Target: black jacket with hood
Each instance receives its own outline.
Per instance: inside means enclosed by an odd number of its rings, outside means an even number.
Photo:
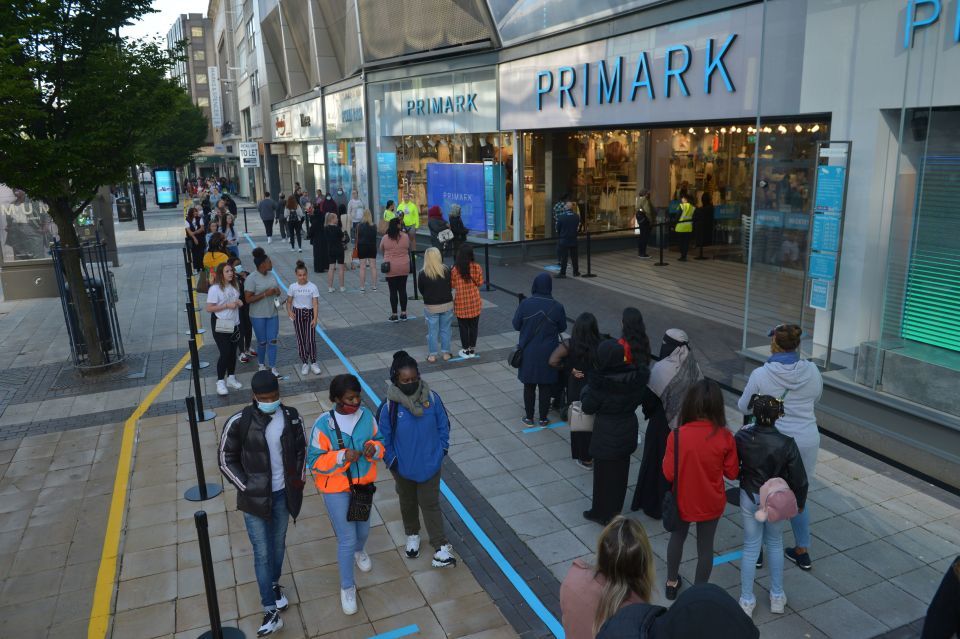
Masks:
[[[224,426],[219,447],[218,461],[221,472],[237,489],[237,510],[263,518],[270,518],[272,506],[272,472],[270,455],[265,431],[272,418],[251,404],[229,418]],[[306,444],[302,422],[297,409],[281,405],[278,410],[283,412],[284,426],[280,439],[281,443],[287,506],[290,514],[295,521],[301,509],[305,479]]]
[[[753,424],[738,431],[735,436],[738,456],[740,463],[740,488],[752,494],[759,494],[761,486],[768,480],[775,477],[783,478],[794,493],[799,508],[804,508],[808,487],[808,480],[797,445],[793,438],[779,432],[775,427]]]
[[[598,369],[589,373],[587,385],[582,391],[581,398],[583,412],[595,416],[589,452],[593,458],[612,460],[627,458],[636,450],[639,424],[635,412],[641,402],[649,375],[648,367],[624,363],[624,348],[613,339],[601,343],[597,350]]]

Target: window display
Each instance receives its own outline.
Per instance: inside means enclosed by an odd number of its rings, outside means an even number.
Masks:
[[[48,246],[57,237],[57,229],[48,213],[48,208],[45,203],[31,199],[23,190],[10,188],[0,183],[0,246],[3,252],[3,259],[5,263],[48,258]]]

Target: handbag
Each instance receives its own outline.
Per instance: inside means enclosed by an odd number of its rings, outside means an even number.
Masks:
[[[521,367],[523,359],[523,350],[532,340],[538,333],[543,323],[547,318],[547,314],[544,314],[534,331],[523,345],[518,345],[516,349],[509,354],[508,358],[508,362],[511,367],[518,369]]]
[[[346,518],[348,522],[353,521],[368,521],[371,512],[373,500],[373,496],[376,491],[376,487],[373,483],[369,484],[359,484],[353,483],[351,470],[348,465],[347,471],[347,475],[350,486],[350,496]],[[330,414],[336,431],[339,448],[345,450],[341,432],[335,416],[335,411],[331,409]]]
[[[593,432],[595,415],[589,415],[583,412],[581,401],[575,401],[570,404],[568,414],[568,422],[571,432]]]
[[[443,230],[438,233],[437,238],[439,241],[445,243],[453,240],[454,236],[453,231],[448,228]]]
[[[388,261],[382,261],[380,265],[380,269],[381,273],[387,274],[390,272],[391,266],[390,262]]]
[[[217,316],[216,321],[215,332],[218,333],[230,334],[234,333],[236,327],[236,323],[231,319],[223,319]]]
[[[677,529],[682,521],[679,514],[678,505],[679,461],[679,434],[681,429],[679,426],[674,432],[674,480],[670,491],[664,494],[661,506],[662,518],[662,522],[664,529],[668,532],[672,532]]]

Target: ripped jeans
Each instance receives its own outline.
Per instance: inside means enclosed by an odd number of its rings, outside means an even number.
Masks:
[[[279,316],[274,316],[265,318],[259,317],[252,317],[250,318],[253,329],[257,339],[258,345],[257,355],[259,364],[272,368],[276,366],[277,354],[277,341],[279,330]]]

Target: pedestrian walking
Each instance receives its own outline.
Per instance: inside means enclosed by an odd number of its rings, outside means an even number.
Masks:
[[[662,463],[663,474],[670,483],[676,482],[676,497],[680,522],[670,536],[667,554],[667,577],[665,593],[667,599],[674,601],[681,586],[679,571],[684,545],[691,523],[697,523],[697,552],[698,558],[694,584],[709,582],[713,564],[713,543],[718,523],[726,505],[724,478],[732,480],[739,476],[739,464],[733,436],[727,429],[722,391],[716,382],[704,379],[695,383],[685,397],[680,414],[680,426],[668,436],[667,447]],[[678,468],[674,459],[675,445],[677,448]]]
[[[645,259],[651,259],[647,252],[647,248],[652,229],[655,222],[655,211],[652,203],[650,199],[650,193],[649,189],[642,189],[639,194],[637,201],[637,207],[635,216],[637,228],[637,235],[638,257]]]
[[[744,612],[751,617],[757,604],[753,589],[758,557],[764,544],[770,553],[770,605],[772,614],[784,614],[787,599],[783,586],[783,522],[790,516],[785,511],[794,506],[793,514],[804,509],[808,488],[808,481],[799,450],[794,439],[777,431],[775,424],[782,414],[783,404],[779,399],[768,395],[757,395],[750,401],[755,422],[737,432],[735,439],[740,468],[740,502],[744,534],[744,546],[741,562],[741,591],[739,602]],[[793,494],[783,490],[785,485]]]
[[[557,217],[556,230],[558,241],[558,252],[560,267],[558,278],[565,278],[568,260],[572,263],[573,275],[576,277],[580,276],[578,253],[578,232],[580,225],[580,217],[573,209],[573,200],[566,199],[564,213]]]
[[[581,396],[582,413],[594,416],[594,424],[588,452],[593,459],[593,488],[591,508],[582,514],[585,519],[604,525],[622,511],[628,483],[630,457],[637,447],[638,423],[635,410],[640,404],[649,373],[645,365],[628,363],[625,359],[623,346],[612,338],[598,344],[596,369],[589,374]]]
[[[211,323],[215,342],[219,352],[217,364],[217,378],[216,389],[218,395],[224,396],[228,395],[228,387],[239,390],[243,385],[235,378],[236,356],[237,346],[240,338],[239,333],[240,314],[239,309],[243,306],[233,267],[224,261],[216,268],[214,278],[207,293],[206,309],[211,315]]]
[[[802,359],[798,352],[802,334],[801,326],[793,324],[782,324],[770,331],[771,343],[771,356],[766,363],[752,372],[738,402],[738,408],[745,414],[749,413],[749,402],[753,395],[769,395],[781,399],[784,404],[784,414],[776,423],[776,429],[796,440],[807,476],[811,481],[814,477],[820,442],[820,436],[816,422],[815,405],[822,393],[823,383],[819,369],[812,362]],[[803,570],[810,570],[812,566],[809,550],[811,542],[809,509],[805,509],[790,520],[796,545],[785,550],[786,557]]]
[[[351,198],[347,204],[347,216],[350,221],[351,225],[350,231],[351,237],[355,244],[357,243],[357,230],[363,219],[366,207],[363,201],[359,197],[358,189],[352,189],[351,194]]]
[[[559,342],[559,335],[566,329],[566,316],[564,306],[552,298],[552,280],[548,274],[542,273],[533,280],[532,296],[521,301],[512,321],[514,329],[520,332],[518,346],[523,351],[517,377],[524,386],[524,415],[522,422],[529,426],[534,424],[534,408],[537,394],[539,393],[539,425],[547,427],[552,389],[557,382],[558,372],[549,365],[549,359]]]
[[[455,293],[454,302],[454,312],[457,318],[461,344],[461,348],[458,354],[460,358],[470,358],[477,357],[476,348],[478,337],[479,321],[482,308],[482,301],[479,291],[484,282],[484,274],[482,269],[475,259],[473,247],[468,244],[463,244],[457,254],[456,261],[451,273],[451,286]]]
[[[271,272],[273,263],[262,248],[258,247],[252,251],[256,270],[248,275],[245,282],[245,291],[246,301],[250,308],[250,316],[253,329],[258,341],[258,352],[259,370],[270,370],[279,379],[280,374],[276,367],[279,326],[278,309],[281,303],[281,291]]]
[[[244,303],[240,308],[239,338],[237,345],[240,363],[248,363],[251,357],[256,357],[256,352],[252,347],[252,338],[253,332],[249,312],[249,304]],[[239,257],[232,257],[228,260],[228,264],[234,269],[235,279],[240,295],[241,300],[246,300],[245,289],[245,281],[247,274],[243,267]]]
[[[662,468],[669,433],[677,427],[682,403],[692,385],[704,377],[690,348],[688,335],[680,329],[670,329],[664,334],[659,353],[659,361],[653,364],[649,382],[641,404],[647,421],[642,458],[631,508],[634,512],[642,508],[647,516],[660,520],[663,497],[670,489],[670,484],[663,475]]]
[[[254,568],[264,616],[256,635],[263,636],[277,632],[284,625],[279,612],[287,609],[289,602],[280,583],[285,552],[285,539],[289,518],[297,519],[301,509],[305,479],[306,446],[302,421],[296,409],[282,404],[277,378],[266,371],[254,373],[251,383],[252,403],[228,419],[223,428],[218,454],[220,471],[237,489],[237,510],[241,511],[253,552]]]
[[[310,242],[313,247],[313,267],[315,273],[326,273],[329,267],[329,258],[325,236],[325,230],[324,216],[318,205],[314,210],[314,220],[308,233],[308,237]]]
[[[337,215],[331,212],[326,214],[325,225],[323,231],[329,263],[328,282],[328,293],[334,292],[334,285],[335,275],[339,273],[340,292],[345,292],[345,255],[344,238],[345,232],[338,223]]]
[[[690,242],[693,232],[693,220],[695,211],[694,206],[690,203],[688,194],[681,195],[680,214],[679,218],[674,230],[677,235],[680,252],[680,257],[678,261],[685,262],[687,258]]]
[[[590,565],[582,559],[574,560],[560,587],[560,602],[564,632],[567,639],[594,639],[602,626],[622,608],[629,605],[649,603],[653,596],[655,577],[655,563],[653,551],[643,526],[637,521],[617,516],[603,530],[598,538],[595,565]]]
[[[377,247],[377,230],[373,222],[373,216],[369,209],[365,209],[360,224],[356,230],[355,242],[360,266],[360,291],[365,292],[367,268],[369,268],[373,292],[377,290],[377,265],[376,261]]]
[[[574,321],[570,337],[562,340],[551,355],[548,363],[555,368],[564,370],[567,375],[566,396],[570,403],[580,403],[583,390],[586,386],[588,377],[597,367],[597,348],[601,341],[597,320],[592,313],[584,312]],[[580,467],[589,470],[593,469],[593,459],[589,451],[592,437],[592,430],[570,431],[571,456]],[[569,418],[569,404],[563,408],[567,415],[565,419]]]
[[[281,192],[278,199],[274,204],[274,218],[280,229],[281,237],[282,239],[286,239],[287,235],[287,229],[286,218],[284,212],[287,199],[285,194]]]
[[[417,362],[404,351],[399,351],[394,354],[390,370],[390,384],[387,391],[387,398],[378,409],[378,418],[386,450],[384,461],[394,478],[407,542],[405,548],[406,556],[412,560],[420,556],[420,514],[426,526],[429,544],[435,550],[431,562],[433,567],[455,566],[457,562],[445,532],[439,503],[442,462],[449,449],[450,424],[446,410],[439,395],[421,378]]]
[[[337,538],[337,554],[339,573],[341,605],[344,614],[353,615],[358,611],[356,586],[353,569],[354,563],[363,572],[370,572],[373,563],[364,548],[370,531],[369,510],[364,518],[352,504],[352,492],[357,491],[372,498],[377,472],[376,461],[384,458],[383,438],[371,411],[361,405],[361,388],[358,378],[349,374],[340,374],[331,379],[329,395],[333,408],[319,417],[313,425],[307,455],[307,464],[314,476],[316,486],[323,497],[329,519]]]
[[[289,319],[293,322],[298,348],[298,354],[302,363],[300,372],[301,376],[307,376],[308,370],[319,376],[321,369],[317,362],[316,339],[315,330],[318,324],[319,308],[319,290],[316,285],[308,281],[308,273],[307,268],[303,261],[298,260],[295,269],[296,281],[288,287],[286,308]]]
[[[292,195],[287,198],[284,211],[284,215],[287,227],[287,233],[290,239],[291,251],[295,252],[297,251],[302,252],[302,230],[304,214],[302,209],[294,196]]]
[[[450,342],[451,326],[454,308],[450,269],[444,264],[439,249],[432,247],[425,251],[423,268],[416,278],[424,306],[424,315],[427,328],[428,355],[427,361],[434,364],[441,355],[444,361],[451,359]]]
[[[406,284],[410,269],[409,249],[410,245],[409,236],[401,231],[401,224],[399,218],[395,217],[389,221],[386,235],[380,241],[380,251],[383,256],[383,263],[380,269],[385,272],[389,291],[391,310],[388,322],[407,321],[407,295]],[[400,313],[398,317],[398,305]]]
[[[275,216],[275,203],[270,197],[270,193],[265,191],[264,197],[257,205],[258,212],[261,220],[263,222],[268,244],[272,242],[273,229]]]
[[[191,207],[187,212],[184,225],[185,231],[185,240],[189,253],[194,271],[198,273],[203,270],[203,260],[206,247],[205,230],[200,214],[196,207]]]

